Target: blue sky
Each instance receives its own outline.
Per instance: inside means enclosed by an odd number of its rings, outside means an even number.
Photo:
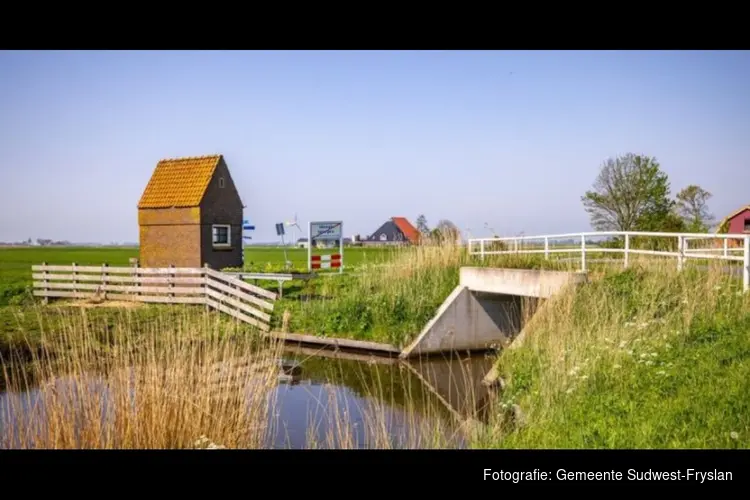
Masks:
[[[297,216],[304,228],[309,220],[343,220],[345,234],[369,234],[390,216],[404,216],[413,221],[423,212],[431,225],[448,218],[474,236],[489,235],[485,223],[503,235],[573,232],[591,230],[579,197],[591,186],[604,159],[629,152],[656,156],[671,179],[673,193],[693,182],[714,193],[709,207],[719,217],[750,201],[750,52],[545,52],[541,51],[331,52],[25,52],[0,53],[0,214],[0,241],[45,238],[79,241],[138,241],[136,204],[159,158],[223,153],[246,206],[245,216],[257,225],[254,240],[275,241],[274,223]]]

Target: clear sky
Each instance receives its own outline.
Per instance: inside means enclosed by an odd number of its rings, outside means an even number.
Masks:
[[[503,235],[572,232],[591,230],[579,197],[591,186],[605,158],[630,152],[655,156],[670,176],[673,194],[689,183],[697,183],[714,194],[709,207],[719,217],[750,201],[750,52],[518,52],[510,51],[462,52],[36,52],[0,52],[0,241],[46,238],[83,242],[138,241],[136,204],[159,158],[223,153],[246,206],[245,217],[258,226],[253,240],[276,241],[274,224],[297,215],[303,229],[309,220],[344,220],[344,234],[370,234],[389,217],[425,215],[431,225],[448,218],[473,236],[489,235],[485,223]]]

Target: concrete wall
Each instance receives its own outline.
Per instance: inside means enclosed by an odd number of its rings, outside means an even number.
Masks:
[[[586,273],[557,271],[496,268],[462,267],[460,271],[460,279],[459,284],[466,287],[471,291],[475,291],[540,298],[548,298],[557,293],[569,284],[577,284],[585,282],[587,278]]]

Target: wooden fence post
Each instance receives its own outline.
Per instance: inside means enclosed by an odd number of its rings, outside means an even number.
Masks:
[[[169,266],[170,270],[169,275],[169,282],[168,286],[170,290],[174,288],[174,284],[175,272],[172,270],[175,268],[174,264],[170,264]],[[168,295],[171,299],[175,297],[175,294],[170,292]]]
[[[107,299],[108,272],[107,270],[108,266],[108,264],[106,261],[102,266],[102,278],[101,282],[103,295],[102,294],[102,299],[105,300]]]
[[[47,262],[43,260],[42,265],[44,268],[43,274],[44,278],[43,281],[44,285],[44,289],[43,287],[44,294],[42,302],[44,305],[48,305],[49,301],[49,296],[47,295],[49,291],[48,286],[47,288],[48,281],[47,276],[48,270],[46,270]]]
[[[77,296],[78,290],[76,284],[77,286],[77,281],[76,277],[77,275],[77,271],[76,269],[77,265],[74,261],[72,264],[72,276],[73,290],[74,298],[78,298]]]
[[[204,289],[205,311],[209,312],[210,309],[208,301],[210,300],[208,282],[209,284],[209,277],[208,273],[209,265],[208,263],[204,263],[204,268],[202,274],[204,281]]]
[[[141,275],[140,270],[140,265],[138,261],[134,263],[133,282],[131,283],[135,286],[136,290],[135,294],[136,298],[140,297],[140,293],[139,289],[141,285],[140,279]]]

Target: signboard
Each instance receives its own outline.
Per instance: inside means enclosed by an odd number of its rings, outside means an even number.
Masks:
[[[310,222],[310,230],[311,240],[324,241],[333,241],[342,239],[342,222]]]
[[[284,225],[283,223],[278,223],[274,226],[276,227],[276,231],[278,236],[282,236],[285,234]]]
[[[315,221],[309,223],[308,258],[308,270],[333,267],[339,267],[339,272],[343,272],[343,221]],[[323,241],[339,241],[339,253],[331,255],[312,255],[312,250],[316,243]]]

